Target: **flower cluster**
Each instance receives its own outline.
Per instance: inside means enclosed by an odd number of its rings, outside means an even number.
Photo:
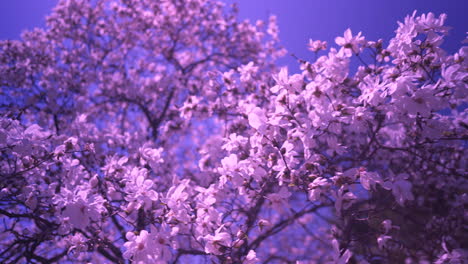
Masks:
[[[447,54],[440,46],[449,29],[444,26],[446,15],[413,14],[400,23],[395,36],[386,47],[382,40],[372,41],[347,29],[332,48],[320,40],[310,40],[308,49],[316,54],[314,62],[301,61],[301,72],[291,75],[286,67],[277,68],[274,61],[286,52],[278,44],[279,29],[273,16],[267,23],[238,20],[236,6],[228,7],[214,0],[101,0],[60,1],[47,20],[47,28],[24,33],[21,41],[0,41],[0,52],[0,262],[83,263],[187,263],[191,262],[230,263],[461,263],[467,256],[466,208],[468,204],[466,170],[468,51],[466,45],[454,54]],[[351,58],[357,56],[362,65],[352,70]]]

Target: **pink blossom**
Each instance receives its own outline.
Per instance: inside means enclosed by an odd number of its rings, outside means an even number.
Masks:
[[[361,36],[361,32],[359,32],[356,36],[352,36],[352,34],[351,29],[347,29],[344,33],[344,37],[338,37],[334,39],[336,43],[344,48],[344,52],[347,57],[351,57],[352,53],[357,54],[361,53],[362,45],[366,44],[365,43],[365,40],[363,36]]]
[[[209,254],[213,254],[218,255],[222,254],[226,248],[230,247],[232,241],[231,236],[229,233],[221,231],[224,227],[225,226],[221,226],[215,231],[214,235],[209,234],[203,237],[203,238],[205,242],[205,252]]]
[[[308,48],[313,52],[317,52],[321,50],[326,50],[327,46],[327,42],[325,41],[316,40],[314,41],[311,39],[309,39],[309,41]]]

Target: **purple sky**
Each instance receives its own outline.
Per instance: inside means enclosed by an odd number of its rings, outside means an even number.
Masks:
[[[417,10],[419,14],[430,12],[437,14],[446,13],[448,17],[446,24],[452,28],[444,46],[450,53],[458,50],[468,30],[468,1],[458,0],[437,1],[425,0],[288,0],[228,0],[229,3],[238,2],[240,10],[241,17],[254,20],[267,18],[269,14],[277,14],[281,41],[288,51],[304,59],[311,59],[314,55],[306,49],[309,38],[316,40],[326,40],[330,44],[335,45],[334,40],[336,36],[342,36],[344,31],[350,27],[354,35],[360,31],[369,40],[376,40],[381,38],[387,41],[393,36],[397,26],[397,21],[403,21],[405,16]],[[286,63],[296,70],[298,66],[289,55]]]
[[[362,31],[368,40],[374,40],[381,38],[388,40],[392,35],[397,26],[397,21],[402,21],[407,14],[411,14],[413,10],[418,10],[418,14],[431,11],[437,14],[444,13],[448,14],[447,24],[452,28],[444,46],[449,52],[454,52],[459,48],[468,30],[468,1],[464,0],[431,1],[425,0],[312,0],[223,0],[228,3],[239,2],[240,16],[251,20],[266,19],[271,14],[277,15],[280,28],[280,37],[287,50],[301,58],[306,59],[312,58],[312,54],[307,50],[306,46],[309,38],[325,40],[333,44],[336,36],[343,35],[344,30],[349,27],[355,33]],[[0,39],[18,39],[22,30],[45,25],[45,15],[49,13],[58,0],[0,0]],[[298,66],[289,55],[282,63],[287,63],[295,72]]]

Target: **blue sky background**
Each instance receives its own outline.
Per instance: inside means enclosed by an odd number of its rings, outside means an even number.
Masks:
[[[345,29],[351,28],[354,34],[361,30],[368,40],[376,40],[381,37],[387,42],[393,35],[394,31],[397,27],[397,21],[402,21],[407,14],[411,14],[416,9],[419,14],[431,11],[436,14],[444,13],[448,14],[447,25],[453,27],[443,46],[452,54],[461,46],[461,42],[465,37],[468,30],[468,0],[448,0],[444,1],[416,0],[267,0],[224,0],[224,2],[231,3],[235,2],[239,3],[240,13],[241,18],[249,19],[253,21],[260,19],[266,20],[271,13],[277,15],[280,29],[280,36],[282,43],[290,53],[294,54],[303,59],[313,59],[313,54],[307,50],[308,38],[324,40],[333,45],[335,36],[342,36]],[[43,27],[45,23],[45,17],[51,10],[58,0],[0,0],[0,39],[18,39],[22,30],[37,27]],[[281,60],[279,64],[286,64],[290,67],[292,72],[297,72],[299,66],[289,54],[285,59]]]

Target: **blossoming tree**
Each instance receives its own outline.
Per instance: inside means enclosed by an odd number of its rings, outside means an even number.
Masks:
[[[444,25],[445,15],[410,15],[399,26],[394,37],[386,47],[383,41],[370,41],[348,29],[336,41],[337,46],[312,62],[300,60],[302,73],[290,75],[286,68],[276,68],[275,60],[286,52],[278,45],[278,30],[273,16],[267,23],[239,21],[235,7],[229,8],[212,0],[70,0],[61,1],[47,20],[47,28],[24,33],[21,41],[0,41],[0,259],[2,263],[187,263],[381,263],[460,263],[468,257],[466,152],[467,126],[467,47],[462,47],[456,54],[447,54],[440,46],[448,30]],[[327,42],[310,40],[309,49],[317,54],[327,50]],[[350,59],[357,59],[362,66],[350,70]]]

